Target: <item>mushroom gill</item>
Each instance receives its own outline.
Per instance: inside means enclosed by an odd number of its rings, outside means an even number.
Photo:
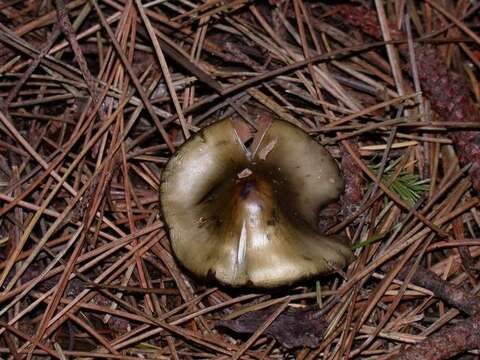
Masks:
[[[213,277],[222,283],[234,286],[248,286],[268,288],[291,284],[301,279],[328,273],[347,264],[353,256],[348,245],[337,239],[326,237],[316,232],[318,211],[322,206],[336,199],[343,189],[343,183],[336,165],[324,148],[298,127],[279,120],[274,121],[266,131],[252,158],[248,152],[230,120],[224,120],[203,129],[183,145],[170,159],[163,172],[161,187],[161,203],[165,221],[168,226],[173,250],[179,261],[194,274],[200,277]]]

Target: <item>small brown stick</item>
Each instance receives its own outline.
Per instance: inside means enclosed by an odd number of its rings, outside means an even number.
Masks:
[[[444,301],[467,314],[470,315],[480,312],[480,300],[477,296],[465,291],[461,288],[450,283],[444,280],[433,272],[424,268],[419,265],[411,280],[415,285],[420,286],[432,291],[435,295]],[[403,281],[408,273],[412,263],[408,263],[400,272],[397,277],[399,279]],[[391,267],[390,263],[387,267]]]
[[[402,352],[401,354],[390,358],[392,360],[436,360],[447,359],[462,352],[479,347],[480,343],[480,299],[476,296],[444,280],[433,272],[419,266],[411,278],[412,283],[432,291],[440,299],[466,313],[473,316],[455,325],[445,329],[434,335]],[[412,261],[404,267],[396,277],[403,281],[409,273]],[[389,269],[394,264],[389,264],[384,267]]]
[[[398,355],[389,358],[391,360],[437,360],[448,359],[458,354],[468,350],[475,349],[480,347],[480,313],[477,314],[467,319],[447,328],[419,343],[404,350]]]

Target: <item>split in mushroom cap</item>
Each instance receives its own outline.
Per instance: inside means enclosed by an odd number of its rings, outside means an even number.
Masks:
[[[224,120],[205,128],[183,145],[167,164],[162,176],[161,193],[162,212],[169,229],[172,248],[179,261],[194,274],[201,277],[214,277],[223,283],[233,286],[250,286],[267,288],[287,285],[301,279],[328,273],[347,264],[353,258],[350,248],[340,240],[323,236],[316,232],[318,211],[321,207],[337,198],[343,189],[343,181],[334,162],[324,148],[298,127],[282,121],[273,121],[263,137],[253,158],[249,159],[248,152],[230,120]]]

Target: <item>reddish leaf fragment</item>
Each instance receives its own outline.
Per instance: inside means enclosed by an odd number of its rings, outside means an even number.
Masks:
[[[376,39],[382,39],[382,32],[379,24],[378,17],[377,13],[373,11],[367,7],[348,4],[342,4],[344,5],[333,6],[339,16],[343,18],[345,22],[349,24],[360,28],[362,31]],[[400,33],[391,26],[390,27],[391,37],[395,39],[400,37]]]

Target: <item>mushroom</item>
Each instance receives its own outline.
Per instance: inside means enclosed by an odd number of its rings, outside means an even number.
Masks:
[[[343,189],[343,181],[336,165],[325,149],[300,128],[284,121],[274,120],[266,130],[253,156],[246,148],[231,120],[226,119],[204,128],[183,145],[171,158],[164,169],[161,186],[161,204],[165,221],[168,226],[172,248],[178,260],[193,274],[205,278],[214,277],[220,282],[234,287],[245,286],[267,288],[289,285],[299,280],[331,272],[348,264],[352,257],[350,247],[341,240],[324,236],[316,232],[318,211],[321,207],[337,198]]]

